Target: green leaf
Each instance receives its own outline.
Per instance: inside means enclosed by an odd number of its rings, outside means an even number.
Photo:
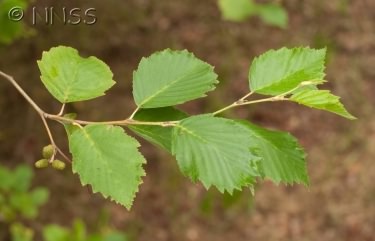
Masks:
[[[13,171],[11,179],[12,181],[12,189],[16,191],[22,192],[26,192],[30,187],[31,181],[33,177],[33,173],[30,167],[25,165],[20,165]]]
[[[61,46],[52,48],[47,52],[43,52],[42,59],[37,61],[41,74],[41,80],[52,95],[62,103],[74,102],[92,99],[104,95],[104,92],[114,85],[113,74],[110,69],[105,63],[93,56],[86,58],[80,57],[78,51],[70,47]]]
[[[288,23],[288,15],[285,9],[279,5],[275,4],[259,4],[257,8],[257,12],[258,12],[260,17],[265,23],[282,28],[286,28]]]
[[[68,137],[69,139],[71,135],[77,130],[79,130],[79,127],[76,125],[74,125],[69,123],[65,123],[63,124]],[[67,113],[69,114],[65,114],[63,117],[73,120],[76,119],[77,115],[76,113]]]
[[[171,152],[172,132],[172,127],[151,126],[139,125],[130,125],[129,128],[138,135],[156,145],[161,147],[170,152]],[[175,121],[183,119],[187,117],[187,114],[175,108],[171,107],[162,107],[164,108],[146,109],[142,109],[138,111],[134,117],[135,120],[144,121],[160,122],[167,121]]]
[[[4,195],[3,197],[4,194],[0,192],[0,210],[1,212],[2,205],[6,203],[6,199]]]
[[[252,141],[247,132],[246,129],[232,120],[205,115],[199,115],[182,120],[178,125],[174,127],[172,143],[172,152],[176,157],[180,168],[183,173],[188,176],[194,181],[200,180],[207,189],[212,185],[216,186],[219,191],[232,193],[236,189],[240,190],[244,186],[248,186],[253,184],[258,173],[252,165],[258,158],[252,153],[256,150],[250,149],[253,145]]]
[[[20,223],[12,223],[10,227],[11,237],[12,235],[12,241],[32,241],[33,239],[34,234],[33,230],[24,226]]]
[[[87,237],[86,231],[86,227],[83,221],[79,219],[75,219],[77,220],[74,220],[73,227],[72,227],[70,236],[71,236],[70,240],[79,241],[85,241],[87,240],[86,235]]]
[[[29,218],[31,219],[36,217],[38,213],[38,207],[34,202],[32,195],[28,193],[23,192],[21,193],[13,193],[10,197],[9,201],[12,207],[16,210],[20,212],[25,218]]]
[[[69,239],[69,231],[66,229],[60,226],[56,225],[49,225],[43,229],[43,239],[46,241],[68,241]]]
[[[348,112],[340,101],[340,97],[336,96],[332,94],[327,90],[307,90],[296,93],[290,97],[290,100],[309,107],[327,111],[331,112],[351,120],[356,119],[355,117]]]
[[[12,180],[12,174],[9,169],[6,168],[2,166],[0,166],[0,190],[7,191],[9,191],[11,188],[13,183]]]
[[[43,204],[47,202],[49,195],[49,191],[47,189],[43,188],[35,188],[31,193],[31,197],[33,201],[33,203],[37,206],[43,205]]]
[[[103,235],[104,237],[103,236],[103,241],[127,241],[128,239],[126,235],[122,233],[113,231]]]
[[[326,50],[322,49],[318,50],[305,47],[306,48],[296,48],[290,49],[286,48],[282,48],[278,50],[271,50],[254,59],[249,72],[249,82],[251,91],[261,94],[268,95],[279,95],[291,90],[304,81],[317,81],[319,84],[323,79],[325,75],[324,73],[325,65],[324,67]]]
[[[262,174],[266,177],[277,183],[282,182],[289,184],[296,183],[301,183],[308,185],[309,181],[306,166],[305,154],[295,138],[288,133],[268,130],[257,126],[246,121],[237,121],[246,128],[249,136],[252,136],[253,142],[258,148],[258,153],[261,158],[260,163]]]
[[[205,96],[205,93],[214,89],[217,82],[217,76],[213,70],[212,66],[200,60],[186,50],[182,51],[173,51],[168,49],[163,51],[155,53],[147,58],[143,58],[140,63],[137,70],[133,73],[133,93],[136,104],[140,108],[153,108],[177,105],[185,102]]]
[[[219,7],[223,16],[224,19],[232,21],[242,21],[246,19],[257,12],[257,5],[251,0],[219,0]]]
[[[142,165],[145,161],[144,157],[138,152],[139,143],[133,138],[129,136],[119,127],[104,125],[89,125],[76,131],[71,135],[69,144],[73,159],[73,172],[79,174],[82,185],[90,184],[95,192],[100,192],[105,197],[109,197],[116,202],[122,204],[129,210],[139,186],[142,182],[141,177],[145,175]]]

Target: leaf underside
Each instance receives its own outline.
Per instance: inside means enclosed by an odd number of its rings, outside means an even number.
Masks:
[[[309,184],[305,157],[306,155],[301,147],[293,136],[288,133],[268,130],[257,126],[249,122],[241,120],[243,121],[237,121],[246,128],[250,136],[252,136],[254,143],[258,149],[258,153],[261,158],[260,163],[262,175],[265,177],[270,179],[276,183],[282,182],[287,184],[300,183],[307,185]]]
[[[139,186],[142,182],[141,177],[145,175],[142,165],[145,163],[145,158],[138,152],[139,143],[133,138],[127,135],[122,128],[105,125],[89,125],[74,131],[70,138],[70,148],[73,158],[73,172],[79,174],[82,185],[90,184],[94,192],[100,192],[105,197],[109,197],[116,202],[121,204],[130,209],[134,198]]]
[[[277,95],[282,94],[296,87],[304,81],[316,81],[319,83],[324,79],[325,59],[326,49],[321,49],[319,50],[313,49],[307,48],[292,48],[294,49],[283,48],[276,50],[271,50],[254,59],[251,65],[249,73],[249,78],[250,90],[257,93],[267,95]]]
[[[133,73],[133,95],[136,103],[139,108],[156,108],[176,105],[205,96],[205,93],[214,89],[217,82],[217,76],[213,70],[212,66],[200,60],[186,50],[182,51],[174,51],[167,49],[156,53],[147,58],[143,58],[140,63],[137,70]]]
[[[336,114],[351,120],[356,119],[355,117],[348,112],[340,101],[340,97],[334,95],[328,90],[305,90],[294,94],[290,98],[290,100],[309,107],[322,110],[328,111]]]
[[[232,120],[205,115],[199,115],[182,120],[173,130],[172,152],[176,157],[180,170],[194,181],[200,180],[207,189],[213,185],[217,187],[219,191],[232,193],[236,189],[240,190],[244,186],[250,186],[254,183],[255,177],[259,175],[252,165],[259,159],[252,153],[256,150],[251,149],[252,143],[245,129]]]

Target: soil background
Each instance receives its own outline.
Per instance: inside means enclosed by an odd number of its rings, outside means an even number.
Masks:
[[[75,218],[81,218],[93,229],[103,213],[107,213],[111,226],[128,233],[132,240],[153,241],[226,241],[230,240],[329,241],[375,241],[375,111],[375,1],[369,0],[305,0],[279,1],[289,12],[289,25],[287,29],[271,28],[255,17],[240,23],[231,23],[222,19],[215,0],[154,0],[62,1],[56,2],[39,0],[30,5],[42,8],[46,6],[96,8],[97,24],[89,26],[83,24],[74,26],[57,23],[51,26],[40,24],[31,27],[30,12],[24,19],[35,32],[32,36],[15,41],[11,45],[0,47],[0,69],[13,76],[41,107],[49,112],[58,112],[60,106],[48,93],[41,83],[36,62],[44,51],[58,45],[72,46],[85,56],[93,55],[103,60],[111,67],[117,83],[105,96],[95,100],[69,105],[67,110],[78,112],[80,119],[99,120],[119,119],[128,116],[134,108],[131,91],[132,73],[142,57],[166,48],[187,49],[214,66],[220,80],[219,86],[204,99],[185,104],[180,108],[192,114],[209,112],[231,103],[248,92],[247,76],[250,63],[254,57],[272,48],[306,46],[328,48],[326,87],[341,97],[348,110],[359,118],[355,121],[349,121],[332,114],[306,108],[290,103],[266,103],[227,112],[228,116],[244,118],[266,127],[290,132],[298,138],[308,154],[308,167],[311,180],[311,187],[275,185],[267,181],[258,183],[254,198],[247,189],[231,197],[220,194],[215,189],[207,191],[199,184],[194,184],[181,175],[173,157],[143,141],[142,151],[148,161],[146,168],[147,173],[131,211],[105,200],[98,194],[92,194],[89,188],[81,187],[79,180],[68,168],[63,173],[52,170],[37,170],[34,185],[48,186],[52,197],[43,208],[39,217],[30,224],[38,231],[45,224],[54,223],[70,226]],[[40,149],[49,142],[39,117],[16,91],[6,81],[0,81],[0,162],[10,167],[22,163],[31,164],[40,157]],[[68,152],[64,130],[59,125],[52,125],[55,139]]]

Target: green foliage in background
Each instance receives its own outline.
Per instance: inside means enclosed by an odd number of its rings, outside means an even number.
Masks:
[[[44,241],[127,241],[128,239],[124,233],[112,230],[106,227],[99,231],[88,235],[85,224],[80,220],[76,220],[73,225],[70,229],[62,227],[58,225],[49,225],[43,228],[43,235]]]
[[[82,221],[78,219],[73,224],[71,228],[64,227],[59,225],[51,224],[47,225],[43,227],[42,232],[43,241],[128,241],[127,235],[122,232],[117,231],[111,229],[107,227],[102,227],[97,231],[93,233],[88,233],[85,225]],[[12,241],[34,241],[34,231],[20,223],[15,223],[11,225],[11,233]]]
[[[281,6],[277,4],[270,3],[266,4],[259,4],[252,0],[219,0],[218,4],[221,11],[224,19],[232,21],[243,21],[249,18],[254,16],[258,16],[263,21],[267,24],[278,27],[282,28],[286,28],[288,23],[288,15],[285,9]]]
[[[10,223],[20,218],[25,218],[32,219],[37,216],[39,207],[47,201],[49,193],[47,189],[39,187],[30,190],[30,187],[33,176],[33,172],[30,167],[22,165],[13,170],[10,170],[0,165],[0,222],[3,221]]]
[[[14,40],[24,35],[25,33],[25,26],[22,21],[23,20],[16,22],[9,19],[9,11],[14,7],[19,7],[25,10],[28,4],[28,0],[1,0],[0,3],[0,44],[9,44]]]
[[[31,183],[34,173],[30,167],[25,165],[21,165],[12,170],[0,165],[0,224],[5,222],[9,227],[9,231],[13,241],[34,241],[35,231],[32,229],[23,225],[23,219],[36,220],[41,205],[47,202],[49,194],[48,190],[44,188],[38,187],[30,190]],[[42,232],[44,241],[126,241],[128,240],[125,234],[108,228],[107,225],[103,225],[94,233],[88,234],[84,223],[80,220],[76,220],[71,228],[67,228],[57,225],[51,224],[44,226]],[[0,231],[0,239],[3,237]]]

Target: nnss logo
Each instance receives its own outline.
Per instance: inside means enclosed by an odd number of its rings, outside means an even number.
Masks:
[[[34,6],[32,9],[32,24],[35,25],[39,24],[52,25],[56,23],[61,23],[65,25],[80,25],[78,24],[92,25],[97,22],[96,12],[96,8],[89,8],[85,9],[79,8],[73,8],[69,9],[65,7],[59,8],[51,7],[39,8]]]

